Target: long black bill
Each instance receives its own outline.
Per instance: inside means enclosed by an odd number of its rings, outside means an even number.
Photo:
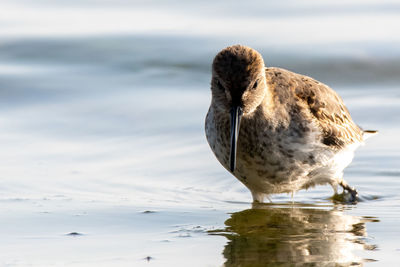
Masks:
[[[238,134],[239,136],[240,123],[242,115],[242,108],[237,106],[233,106],[230,112],[231,114],[231,136],[230,157],[230,168],[231,172],[234,172],[236,165],[237,142]]]

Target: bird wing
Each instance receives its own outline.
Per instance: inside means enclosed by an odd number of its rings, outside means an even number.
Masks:
[[[341,98],[335,91],[326,85],[315,80],[309,77],[278,68],[266,68],[266,74],[268,83],[273,83],[275,89],[282,90],[289,89],[291,93],[287,94],[292,98],[294,103],[300,103],[303,107],[308,108],[311,119],[318,125],[321,131],[321,142],[330,147],[339,149],[351,144],[363,141],[363,130],[355,124]]]

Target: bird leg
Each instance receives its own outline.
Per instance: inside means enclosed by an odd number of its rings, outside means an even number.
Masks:
[[[291,194],[291,201],[293,205],[294,203],[294,199],[295,191],[292,191]]]
[[[253,197],[253,203],[265,203],[265,198],[269,200],[270,203],[272,203],[272,201],[268,194],[253,192],[251,192]]]

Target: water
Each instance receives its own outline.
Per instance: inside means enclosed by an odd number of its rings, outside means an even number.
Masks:
[[[188,266],[269,266],[346,266],[351,265],[396,266],[400,255],[399,237],[400,187],[399,150],[400,94],[399,87],[400,55],[398,30],[400,5],[395,1],[285,1],[277,3],[254,1],[233,4],[227,1],[214,2],[148,1],[35,1],[3,1],[0,13],[0,143],[0,205],[1,263],[5,266]],[[221,167],[212,154],[205,140],[203,125],[210,100],[210,66],[213,56],[224,46],[240,43],[254,47],[264,55],[267,65],[282,67],[311,76],[332,86],[344,99],[355,121],[366,129],[377,129],[381,132],[359,149],[353,162],[346,170],[345,179],[360,192],[362,201],[355,205],[336,204],[329,200],[333,190],[324,186],[297,193],[294,205],[286,194],[272,196],[274,205],[263,205],[252,209],[250,193]]]

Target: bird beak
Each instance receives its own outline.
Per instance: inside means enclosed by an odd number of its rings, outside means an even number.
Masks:
[[[242,117],[242,108],[238,106],[233,106],[230,112],[231,118],[231,136],[230,157],[230,168],[231,172],[234,172],[236,165],[236,163],[237,141],[239,133],[241,117]]]

